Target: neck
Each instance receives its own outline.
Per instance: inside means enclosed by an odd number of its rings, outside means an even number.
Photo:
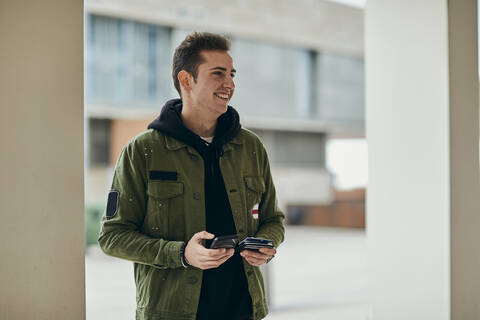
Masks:
[[[181,114],[181,118],[184,125],[186,127],[193,132],[201,137],[210,137],[214,136],[215,131],[218,117],[207,114],[203,111],[204,112],[199,112],[199,108],[195,108],[184,100]]]

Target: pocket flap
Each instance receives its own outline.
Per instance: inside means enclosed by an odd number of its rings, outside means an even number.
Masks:
[[[264,193],[265,191],[265,183],[263,177],[244,177],[247,187],[251,190],[258,193]]]
[[[159,181],[152,181],[148,183],[147,194],[151,197],[162,199],[166,199],[175,197],[180,195],[184,193],[184,188],[183,183],[179,182]]]

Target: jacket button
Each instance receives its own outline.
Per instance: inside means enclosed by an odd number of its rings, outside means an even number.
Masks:
[[[200,200],[201,198],[201,197],[200,193],[196,192],[193,194],[193,198],[196,200]]]
[[[190,278],[189,276],[189,281],[191,284],[195,284],[197,282],[197,278],[193,276],[191,276]]]
[[[247,275],[250,276],[252,275],[252,271],[248,270],[250,271],[247,271]]]
[[[193,154],[191,154],[190,157],[193,161],[198,161],[198,159],[199,159],[197,155]]]
[[[239,233],[243,233],[245,231],[243,229],[239,229]]]
[[[170,264],[171,269],[172,268],[175,268],[176,265],[175,262],[172,261]]]

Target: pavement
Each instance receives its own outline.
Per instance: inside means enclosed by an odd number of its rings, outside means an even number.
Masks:
[[[276,256],[266,267],[264,271],[270,303],[270,314],[264,319],[269,320],[303,319],[308,320],[369,320],[368,314],[366,240],[364,230],[330,228],[307,226],[287,226],[285,242],[279,247]],[[135,319],[135,289],[133,277],[133,263],[104,255],[98,247],[92,246],[87,249],[86,260],[86,286],[87,320]]]

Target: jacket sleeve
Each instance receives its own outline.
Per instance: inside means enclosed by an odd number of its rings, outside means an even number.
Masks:
[[[141,233],[141,230],[146,212],[147,198],[146,191],[147,179],[146,158],[140,151],[136,141],[132,140],[123,150],[119,158],[116,166],[111,189],[108,199],[106,214],[103,218],[98,243],[105,254],[135,262],[149,265],[159,268],[174,268],[182,266],[180,255],[181,241],[167,241],[163,239],[153,238]]]
[[[283,242],[285,233],[284,222],[285,217],[282,211],[278,207],[275,188],[270,171],[270,165],[266,151],[262,145],[261,153],[262,151],[263,165],[263,176],[265,184],[265,192],[262,197],[259,209],[260,213],[259,216],[260,218],[258,231],[255,236],[259,238],[269,239],[272,240],[276,249]]]

